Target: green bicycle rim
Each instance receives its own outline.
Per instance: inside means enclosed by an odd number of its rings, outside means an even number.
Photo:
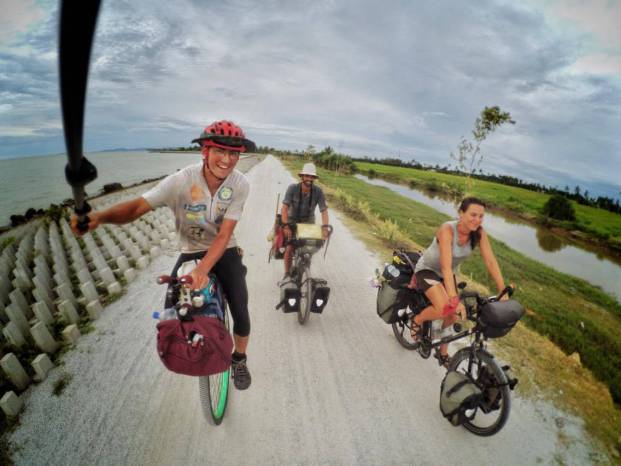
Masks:
[[[222,377],[220,385],[220,391],[217,408],[213,414],[214,417],[217,421],[223,417],[227,402],[230,371],[229,369],[222,373]]]

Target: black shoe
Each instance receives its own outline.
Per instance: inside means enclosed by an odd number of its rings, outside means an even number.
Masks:
[[[251,377],[250,373],[246,364],[247,359],[243,358],[241,361],[232,360],[232,375],[234,382],[235,387],[239,390],[244,390],[250,387],[251,381]]]

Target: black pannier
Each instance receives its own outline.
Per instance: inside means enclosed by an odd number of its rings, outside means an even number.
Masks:
[[[412,266],[415,266],[420,257],[420,253],[413,251],[393,251],[393,257],[392,264],[402,273],[409,274],[413,274]],[[410,264],[411,261],[412,267]]]
[[[487,304],[479,311],[478,322],[482,330],[483,335],[488,338],[498,338],[507,334],[516,324],[524,314],[524,309],[519,302],[509,299],[509,300],[493,302]]]

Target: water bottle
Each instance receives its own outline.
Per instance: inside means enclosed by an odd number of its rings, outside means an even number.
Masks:
[[[172,308],[168,308],[161,312],[155,311],[152,313],[152,317],[161,321],[167,320],[174,319],[177,317],[175,309],[171,307]]]
[[[443,331],[442,327],[443,321],[441,320],[434,320],[433,322],[432,320],[431,337],[432,341],[438,339],[442,338]]]

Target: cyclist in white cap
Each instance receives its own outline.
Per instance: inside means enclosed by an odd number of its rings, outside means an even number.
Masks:
[[[301,180],[300,183],[290,185],[287,190],[284,198],[281,213],[282,222],[284,225],[284,232],[287,242],[291,241],[296,223],[315,223],[315,210],[318,205],[322,217],[323,235],[326,240],[329,235],[329,224],[328,209],[323,191],[314,182],[318,177],[314,163],[306,163],[298,174]],[[292,244],[287,244],[284,255],[285,277],[289,275],[293,254],[294,248]]]

